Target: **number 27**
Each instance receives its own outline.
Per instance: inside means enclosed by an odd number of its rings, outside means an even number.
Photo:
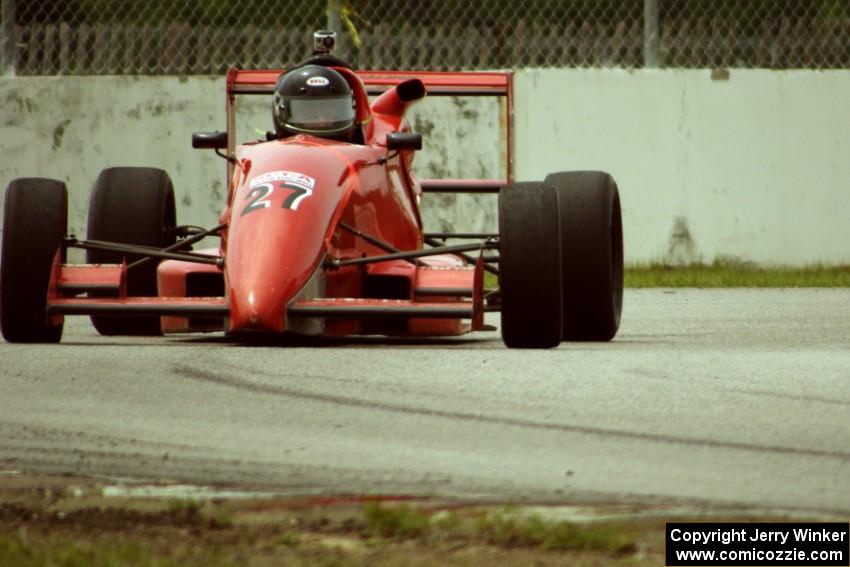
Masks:
[[[252,211],[270,207],[271,203],[268,197],[275,187],[270,183],[263,183],[253,188],[246,197],[247,204],[240,214],[241,217]],[[312,189],[302,187],[285,183],[281,183],[280,188],[292,191],[284,200],[282,207],[285,209],[296,210],[302,200],[312,194]]]

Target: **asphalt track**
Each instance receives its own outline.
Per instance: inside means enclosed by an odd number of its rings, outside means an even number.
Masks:
[[[44,472],[271,490],[289,494],[404,494],[511,501],[672,503],[850,513],[850,290],[627,290],[621,333],[609,344],[566,344],[552,351],[506,350],[495,332],[455,339],[420,342],[371,338],[303,345],[236,344],[219,335],[142,338],[99,337],[85,319],[69,318],[62,345],[0,345],[0,471]]]

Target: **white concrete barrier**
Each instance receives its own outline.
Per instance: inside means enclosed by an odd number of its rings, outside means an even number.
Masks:
[[[773,264],[850,263],[850,72],[707,71],[523,70],[516,76],[517,179],[541,179],[549,172],[571,169],[603,169],[612,173],[621,187],[627,262],[713,260],[721,256]],[[69,230],[84,236],[90,187],[102,168],[116,165],[153,166],[168,170],[176,186],[179,223],[214,225],[224,200],[224,163],[211,152],[190,149],[191,131],[224,128],[223,79],[206,77],[21,77],[0,79],[0,186],[21,176],[45,176],[67,181],[70,191]],[[485,99],[426,99],[410,116],[413,126],[425,134],[425,149],[415,162],[419,177],[501,177],[498,103]],[[491,196],[464,197],[428,195],[423,203],[426,229],[495,230],[497,201]],[[243,140],[257,137],[255,130],[271,128],[270,101],[261,96],[240,102],[239,135]]]
[[[225,197],[223,161],[210,151],[192,150],[191,133],[195,130],[222,128],[224,124],[224,104],[223,81],[217,78],[70,77],[0,79],[0,106],[2,110],[0,145],[0,183],[5,187],[13,178],[27,176],[50,177],[65,181],[69,189],[69,230],[82,238],[85,233],[90,190],[101,169],[113,166],[149,166],[162,168],[169,172],[175,184],[179,222],[210,225],[215,222]]]
[[[850,71],[685,70],[584,70],[525,70],[517,76],[517,174],[519,179],[542,179],[548,172],[571,169],[599,169],[609,171],[619,183],[624,216],[627,262],[663,260],[671,262],[710,261],[725,257],[770,264],[850,263]]]

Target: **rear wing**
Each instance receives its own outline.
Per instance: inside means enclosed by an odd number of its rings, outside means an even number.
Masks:
[[[445,72],[423,71],[357,71],[357,76],[363,81],[368,95],[378,95],[407,80],[417,78],[424,82],[428,96],[492,96],[504,98],[504,103],[500,104],[505,134],[505,159],[507,180],[422,180],[422,191],[439,192],[498,192],[499,187],[513,180],[514,165],[513,100],[513,73],[509,71],[501,72]],[[227,74],[226,105],[228,144],[227,155],[232,157],[236,151],[234,103],[236,95],[272,94],[277,79],[284,70],[246,70],[230,69]],[[232,164],[228,163],[228,179],[232,178]]]

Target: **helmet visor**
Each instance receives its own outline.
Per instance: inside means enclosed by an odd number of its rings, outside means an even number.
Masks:
[[[286,104],[288,110],[285,125],[290,129],[307,133],[335,133],[344,131],[352,126],[354,119],[354,110],[352,106],[352,100],[350,96],[343,96],[339,97],[310,97],[290,98]]]

